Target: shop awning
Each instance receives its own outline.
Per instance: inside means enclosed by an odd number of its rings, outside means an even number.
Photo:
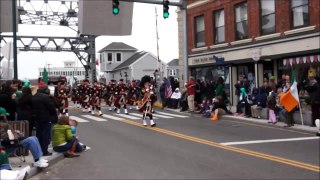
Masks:
[[[304,64],[320,62],[320,55],[310,55],[306,56],[296,57],[291,58],[287,58],[283,59],[283,64],[284,66],[289,65],[293,65]]]

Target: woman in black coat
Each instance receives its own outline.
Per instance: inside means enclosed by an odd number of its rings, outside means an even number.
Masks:
[[[29,123],[29,134],[31,137],[33,128],[35,126],[33,117],[32,100],[32,93],[31,88],[27,87],[23,87],[21,96],[18,102],[18,115],[17,119],[20,120],[27,120]]]
[[[16,103],[15,99],[16,95],[13,89],[11,88],[10,84],[7,84],[2,86],[2,91],[0,93],[0,107],[4,108],[10,115],[6,118],[10,121],[14,121],[15,119],[16,107]]]

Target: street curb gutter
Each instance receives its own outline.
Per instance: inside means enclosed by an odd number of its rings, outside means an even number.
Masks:
[[[244,117],[228,115],[223,115],[222,117],[228,118],[229,120],[236,121],[244,121],[251,122],[257,124],[268,125],[267,122],[269,120],[265,119],[257,119]],[[292,130],[301,131],[311,133],[317,133],[320,131],[315,127],[310,127],[306,125],[303,126],[299,124],[294,124],[296,125],[289,128],[287,128],[285,129]],[[180,110],[179,109],[175,109],[165,108],[165,110],[174,112],[184,114],[189,114],[190,116],[190,113],[184,112],[180,112]],[[278,128],[282,128],[285,124],[284,122],[279,122],[275,125],[272,125]]]
[[[49,166],[47,168],[53,165],[63,159],[64,159],[64,157],[63,153],[56,153],[54,152],[50,157],[46,158],[48,160]],[[31,168],[29,172],[28,173],[28,179],[46,170],[46,168],[40,168],[32,166],[31,167]]]

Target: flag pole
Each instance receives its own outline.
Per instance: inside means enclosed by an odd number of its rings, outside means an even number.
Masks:
[[[302,114],[302,110],[299,96],[298,96],[299,100],[298,102],[300,115],[301,118],[302,126],[304,126],[304,122]],[[297,82],[296,79],[295,72],[293,66],[291,66],[291,70],[292,74],[291,76],[294,76],[290,79],[292,79],[296,82]],[[299,93],[297,94],[299,95]]]
[[[301,106],[300,99],[299,101],[299,107],[301,119],[302,122],[302,126],[304,126],[304,120],[303,119]]]

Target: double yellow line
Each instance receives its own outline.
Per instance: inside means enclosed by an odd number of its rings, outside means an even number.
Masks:
[[[257,152],[234,147],[230,146],[222,145],[221,144],[210,141],[203,139],[190,136],[182,134],[167,130],[155,127],[153,128],[144,127],[142,124],[135,122],[127,120],[122,121],[122,122],[136,126],[149,129],[155,131],[165,134],[180,138],[199,143],[208,145],[210,146],[219,148],[227,150],[244,154],[269,160],[285,164],[292,166],[301,168],[306,169],[311,171],[320,172],[320,166],[313,165],[300,162],[283,158],[266,154]]]

